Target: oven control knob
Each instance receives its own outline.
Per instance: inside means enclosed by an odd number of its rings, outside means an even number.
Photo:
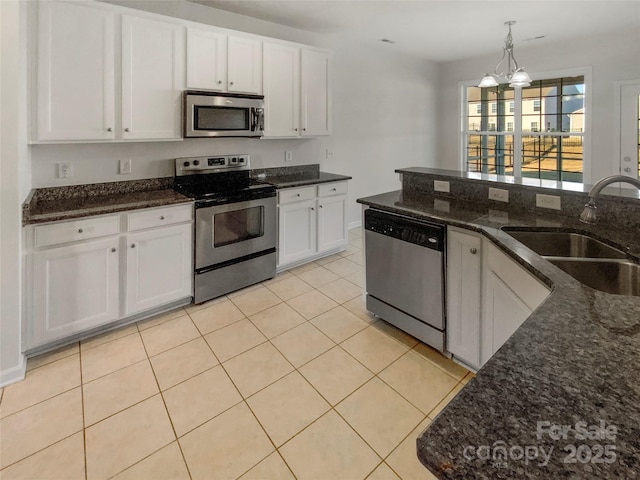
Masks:
[[[193,163],[194,166],[198,166],[200,163],[200,161],[198,160],[194,160]]]
[[[186,168],[190,166],[190,162],[186,161],[183,164],[184,167]]]

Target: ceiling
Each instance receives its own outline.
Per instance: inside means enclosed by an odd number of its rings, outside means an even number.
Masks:
[[[517,20],[513,30],[515,50],[534,43],[538,44],[563,42],[570,39],[635,28],[640,32],[640,0],[489,0],[485,1],[445,0],[389,0],[383,1],[357,0],[190,0],[196,3],[288,26],[334,37],[339,40],[383,48],[424,59],[446,62],[492,53],[499,55],[507,32],[504,21]],[[383,38],[394,40],[394,44],[379,42]]]

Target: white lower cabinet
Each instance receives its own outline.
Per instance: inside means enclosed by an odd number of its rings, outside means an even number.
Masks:
[[[455,228],[449,227],[447,245],[447,349],[456,359],[475,369],[479,369],[508,339],[544,300],[550,292],[549,288],[541,282],[514,260],[501,251],[487,239],[476,233]]]
[[[192,204],[185,204],[99,217],[93,217],[27,227],[27,254],[25,350],[34,349],[136,314],[140,314],[191,296],[193,268],[192,251]]]
[[[28,340],[31,346],[42,344],[102,325],[119,318],[119,244],[117,235],[103,239],[95,240],[85,243],[54,248],[35,252],[32,256],[33,287],[31,292],[25,292],[32,298],[32,315]]]
[[[279,213],[278,242],[278,266],[281,270],[319,257],[329,253],[345,249],[348,243],[346,207],[347,191],[347,182],[336,182],[279,191],[278,206]]]
[[[127,249],[126,262],[127,267],[126,280],[126,315],[137,313],[191,295],[192,271],[191,246],[192,238],[192,224],[184,224],[175,226],[159,228],[152,230],[128,234],[126,238]]]

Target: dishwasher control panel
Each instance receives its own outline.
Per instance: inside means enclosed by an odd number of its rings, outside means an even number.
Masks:
[[[435,250],[444,251],[445,245],[445,226],[407,217],[380,211],[370,208],[365,211],[365,230],[370,231]]]

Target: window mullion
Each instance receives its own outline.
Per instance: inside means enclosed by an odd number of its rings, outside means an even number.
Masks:
[[[513,156],[514,168],[513,175],[516,177],[522,177],[522,87],[514,87],[514,121],[513,144]]]

